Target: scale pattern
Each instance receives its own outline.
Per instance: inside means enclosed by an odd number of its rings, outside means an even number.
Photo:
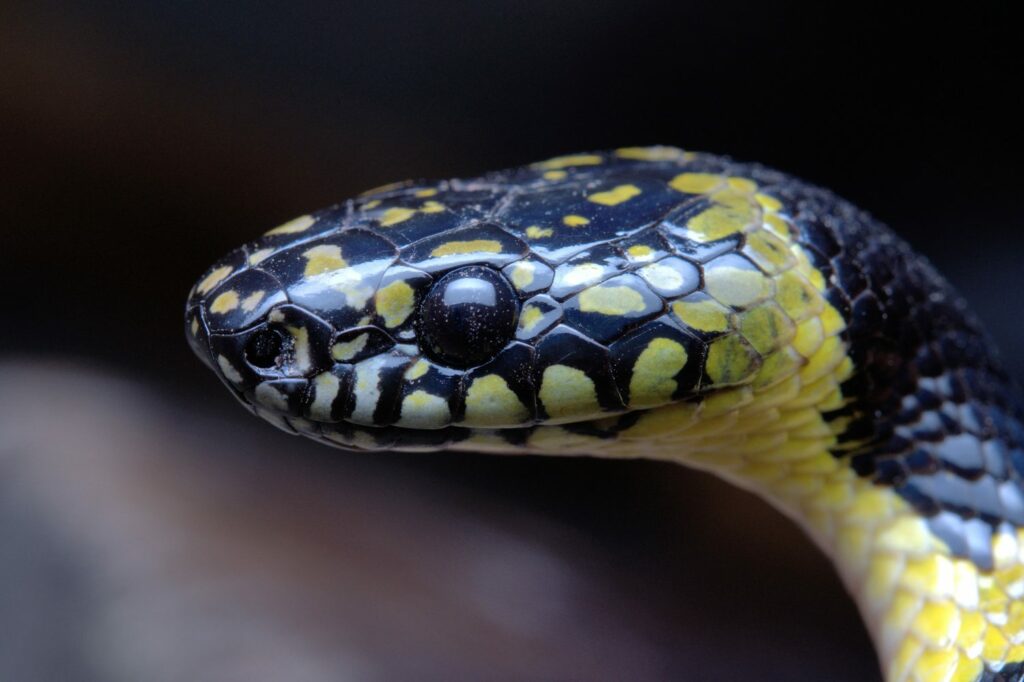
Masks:
[[[186,309],[187,336],[195,351],[248,407],[282,428],[349,449],[466,450],[663,458],[706,469],[760,493],[803,525],[835,562],[875,638],[888,680],[1022,680],[1024,655],[1024,432],[1020,397],[964,303],[922,258],[878,222],[830,193],[761,166],[665,147],[646,147],[566,156],[472,180],[399,183],[279,226],[216,263],[193,288]],[[485,316],[437,320],[449,283],[482,270],[499,302]],[[464,367],[426,342],[449,324],[485,324],[493,324],[494,338],[467,326],[477,359]]]

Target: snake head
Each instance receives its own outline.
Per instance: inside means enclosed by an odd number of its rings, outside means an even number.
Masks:
[[[699,290],[702,281],[758,279],[767,293],[771,285],[751,262],[719,243],[702,265],[647,247],[651,234],[633,235],[624,246],[595,245],[552,267],[513,240],[497,249],[484,237],[501,229],[481,222],[469,228],[477,238],[434,245],[426,257],[398,248],[382,234],[359,227],[339,228],[335,209],[288,224],[231,253],[208,270],[194,287],[187,304],[186,333],[193,348],[240,400],[273,424],[351,449],[433,449],[471,446],[503,450],[549,433],[607,436],[625,427],[641,411],[693,398],[706,385],[727,385],[753,379],[761,358],[738,334],[721,334],[713,325],[730,325],[729,308]],[[716,347],[710,374],[707,363],[712,339],[726,339]],[[294,225],[305,227],[296,240]]]
[[[483,449],[501,451],[563,451],[569,445],[589,451],[618,437],[665,406],[696,405],[712,392],[765,387],[795,374],[820,347],[823,329],[812,320],[825,307],[820,276],[790,239],[798,231],[753,181],[696,171],[688,157],[659,158],[640,173],[628,158],[602,171],[577,171],[578,178],[547,165],[522,171],[510,184],[470,181],[393,188],[286,223],[226,256],[207,271],[193,289],[186,308],[187,334],[194,350],[247,406],[279,426],[349,449]],[[568,160],[586,165],[601,157],[583,156]],[[797,327],[810,324],[802,338]]]

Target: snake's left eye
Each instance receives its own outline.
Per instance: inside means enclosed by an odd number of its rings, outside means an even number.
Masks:
[[[451,367],[466,368],[481,364],[492,358],[507,345],[515,330],[518,316],[518,300],[514,291],[506,279],[494,270],[485,267],[471,266],[450,272],[439,280],[427,294],[420,308],[418,323],[421,349],[434,359]]]

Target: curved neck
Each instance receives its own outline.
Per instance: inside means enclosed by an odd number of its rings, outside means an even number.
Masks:
[[[828,361],[821,358],[782,382],[766,389],[738,388],[713,394],[701,402],[675,404],[649,411],[614,438],[601,440],[564,431],[532,444],[536,452],[664,459],[707,470],[761,496],[800,524],[833,561],[847,589],[855,599],[876,646],[882,669],[888,681],[994,680],[989,671],[1024,660],[1024,602],[1014,601],[1024,595],[1024,534],[1008,528],[992,537],[994,568],[986,572],[970,559],[956,554],[935,532],[931,522],[890,485],[876,483],[855,471],[840,439],[849,422],[833,415],[846,403],[840,388],[851,369],[840,346]]]

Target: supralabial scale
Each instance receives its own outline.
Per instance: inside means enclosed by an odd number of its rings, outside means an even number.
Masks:
[[[214,264],[192,289],[186,308],[186,334],[195,352],[248,408],[279,427],[347,450],[468,451],[665,459],[704,469],[757,493],[797,521],[835,563],[876,644],[884,676],[889,682],[1018,681],[1024,677],[1024,431],[1021,399],[967,305],[931,266],[881,223],[829,192],[760,166],[666,146],[569,155],[468,180],[396,183],[278,226]]]

